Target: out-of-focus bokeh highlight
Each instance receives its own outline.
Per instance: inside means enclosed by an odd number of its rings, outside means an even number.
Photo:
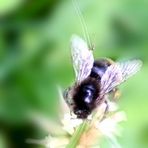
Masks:
[[[64,0],[60,1],[56,0],[15,0],[11,1],[7,0],[1,0],[0,3],[0,148],[21,148],[19,147],[36,148],[40,146],[29,144],[25,142],[27,138],[41,139],[45,137],[48,133],[37,127],[30,118],[31,114],[38,112],[48,117],[56,118],[58,115],[58,97],[56,87],[57,84],[64,88],[71,84],[74,80],[74,76],[70,56],[70,39],[73,34],[77,34],[83,37],[82,27],[71,0]],[[121,110],[126,112],[128,120],[122,125],[123,129],[122,135],[118,139],[123,148],[148,148],[148,93],[147,89],[148,79],[148,2],[145,0],[89,0],[80,0],[78,4],[86,22],[91,39],[95,48],[94,53],[95,57],[108,57],[117,60],[123,60],[131,58],[140,58],[144,64],[141,71],[127,82],[120,87],[122,95],[118,102]],[[107,147],[107,142],[104,142],[102,148]]]

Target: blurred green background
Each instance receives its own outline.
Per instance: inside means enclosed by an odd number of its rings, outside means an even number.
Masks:
[[[49,117],[54,117],[58,115],[58,101],[57,92],[55,84],[59,84],[64,88],[71,84],[74,80],[74,76],[70,56],[70,39],[72,34],[83,35],[82,31],[82,27],[71,0],[23,0],[1,0],[0,3],[0,148],[16,148],[25,147],[30,148],[37,147],[36,145],[26,144],[25,141],[28,138],[41,139],[48,134],[44,131],[36,126],[32,122],[28,116],[31,112],[36,111]],[[126,112],[128,120],[122,124],[123,130],[122,135],[118,139],[123,148],[148,148],[148,93],[147,89],[148,79],[148,1],[144,0],[88,0],[80,0],[78,3],[87,25],[92,42],[95,47],[94,54],[96,58],[101,57],[109,57],[115,60],[134,58],[140,58],[144,63],[142,70],[127,82],[120,87],[122,95],[118,103],[121,110]],[[107,147],[106,144],[102,147]]]

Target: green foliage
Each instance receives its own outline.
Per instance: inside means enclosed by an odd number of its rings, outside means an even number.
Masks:
[[[40,130],[28,127],[28,122],[30,127],[31,123],[27,115],[35,111],[54,117],[57,112],[57,96],[55,84],[57,83],[64,87],[70,85],[74,79],[72,67],[70,59],[70,38],[73,33],[82,36],[82,28],[71,1],[53,1],[49,0],[35,1],[21,1],[15,0],[11,2],[1,0],[0,5],[0,76],[0,126],[3,131],[5,141],[9,141],[9,145],[16,147],[21,147],[23,143],[19,144],[17,136],[22,135],[24,131],[18,130],[18,128],[25,127],[27,132],[26,136],[19,137],[23,139],[33,136],[35,138],[40,135]],[[148,46],[148,22],[147,1],[141,0],[123,0],[117,1],[91,0],[82,0],[78,3],[82,12],[87,25],[92,42],[95,46],[94,57],[110,57],[114,59],[124,59],[138,57],[144,61],[144,65],[141,72],[122,86],[122,95],[119,103],[122,109],[126,111],[129,120],[124,125],[125,131],[124,129],[123,135],[120,139],[122,145],[126,148],[146,148],[148,144],[148,132],[147,127],[148,123],[147,116],[148,111],[147,108],[148,101],[147,96],[147,77],[148,71],[147,66],[148,60],[148,54],[147,50]]]

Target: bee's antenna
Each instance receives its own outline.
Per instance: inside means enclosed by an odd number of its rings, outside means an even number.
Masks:
[[[85,22],[84,18],[81,11],[80,10],[78,3],[78,1],[76,0],[72,0],[73,4],[73,5],[78,16],[79,17],[83,32],[85,40],[87,41],[89,48],[89,49],[93,50],[93,46],[91,42],[87,27],[86,23]]]

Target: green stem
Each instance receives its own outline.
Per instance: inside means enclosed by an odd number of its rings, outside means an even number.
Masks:
[[[82,134],[83,134],[87,126],[87,121],[85,120],[78,128],[73,135],[69,143],[66,148],[76,148],[76,147],[78,144]]]

